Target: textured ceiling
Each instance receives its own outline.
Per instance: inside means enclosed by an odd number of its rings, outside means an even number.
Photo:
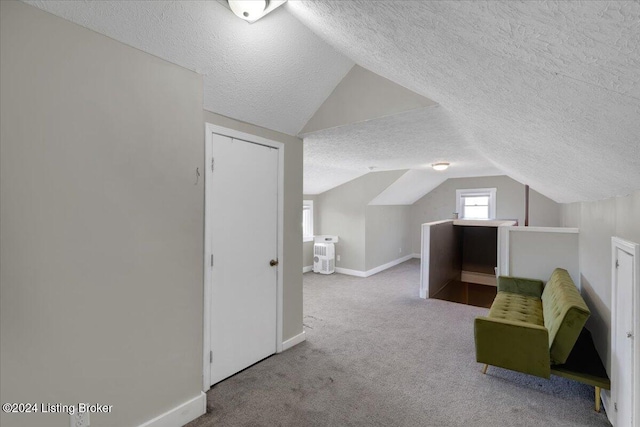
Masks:
[[[289,3],[287,9],[329,43],[360,65],[437,102],[444,107],[469,143],[465,150],[476,149],[509,175],[559,202],[591,200],[626,194],[640,187],[640,2],[534,2],[364,1],[306,1]],[[353,149],[343,150],[363,165],[379,156]],[[428,140],[438,126],[424,130],[423,138]],[[308,174],[319,174],[317,164]],[[311,147],[314,153],[323,149],[319,146]],[[397,155],[387,150],[386,155]]]
[[[298,133],[355,63],[442,105],[439,110],[414,112],[426,115],[420,119],[408,113],[323,131],[305,138],[305,191],[316,193],[368,172],[368,165],[383,169],[420,167],[437,160],[450,161],[468,176],[487,173],[494,168],[559,202],[592,200],[630,193],[640,187],[640,2],[558,1],[291,1],[255,24],[248,25],[215,1],[27,1],[34,5],[123,42],[203,74],[205,109],[292,135]]]
[[[438,106],[415,109],[394,115],[316,132],[305,137],[304,166],[304,194],[317,194],[370,172],[372,166],[374,171],[405,169],[431,169],[430,164],[441,161],[451,162],[449,170],[441,174],[423,173],[424,181],[411,180],[412,188],[400,185],[392,198],[386,197],[383,204],[406,204],[407,200],[417,195],[414,201],[434,188],[448,177],[498,175],[503,173],[467,142],[467,138],[459,132],[458,127],[449,117],[449,113]]]
[[[327,44],[282,8],[277,9],[262,20],[250,25],[236,17],[232,12],[216,1],[46,1],[26,1],[26,2],[76,23],[204,75],[204,108],[223,115],[293,135],[298,133],[354,63]]]

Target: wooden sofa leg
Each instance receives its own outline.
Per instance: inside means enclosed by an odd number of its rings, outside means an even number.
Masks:
[[[600,412],[601,400],[601,388],[597,386],[595,388],[595,411],[599,413]]]
[[[486,374],[488,368],[488,364],[485,364],[482,370],[482,373],[485,374]]]

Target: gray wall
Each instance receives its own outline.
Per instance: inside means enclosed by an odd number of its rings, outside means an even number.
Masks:
[[[611,366],[610,348],[611,310],[611,237],[615,236],[640,243],[640,190],[629,196],[613,198],[601,201],[577,203],[563,205],[563,225],[569,227],[576,227],[580,228],[579,244],[582,294],[592,312],[587,324],[588,329],[592,332],[596,346],[608,370]]]
[[[336,247],[336,254],[341,254],[341,261],[336,261],[336,266],[365,272],[367,268],[366,257],[366,228],[365,223],[366,219],[367,205],[370,201],[393,182],[406,172],[405,170],[369,173],[318,195],[319,204],[317,212],[318,223],[316,227],[316,233],[338,235],[340,240]]]
[[[205,110],[204,115],[204,122],[213,124],[284,143],[285,147],[284,170],[284,260],[281,260],[281,269],[283,276],[283,341],[300,334],[303,330],[303,313],[302,272],[300,267],[303,261],[302,256],[302,192],[303,172],[302,163],[303,144],[301,139],[253,125],[228,118]]]
[[[365,217],[365,261],[365,270],[369,270],[397,259],[403,257],[412,253],[410,249],[410,206],[367,206]]]
[[[203,168],[202,80],[201,76],[27,5],[5,0],[0,3],[0,235],[0,349],[2,402],[101,402],[113,405],[113,414],[92,414],[92,425],[129,426],[140,424],[200,394],[202,386],[203,182],[194,185],[196,167]],[[0,422],[3,426],[69,426],[68,414],[36,414],[18,415],[1,413]]]
[[[411,216],[411,231],[413,252],[420,253],[420,227],[423,223],[452,218],[452,214],[456,209],[456,189],[483,188],[497,188],[496,217],[500,219],[517,219],[520,225],[524,225],[525,186],[518,182],[506,176],[490,176],[492,177],[454,178],[449,179],[413,204]],[[561,205],[531,189],[530,194],[530,211],[529,226],[561,226]]]
[[[314,242],[304,242],[303,245],[303,267],[306,267],[313,266],[313,248]]]
[[[313,246],[314,242],[313,241],[309,242],[303,242],[303,267],[313,266]],[[318,214],[319,206],[319,201],[317,195],[303,195],[303,200],[312,200],[314,203],[314,232],[316,235],[321,234],[318,232],[319,228]]]
[[[403,87],[358,65],[354,65],[314,114],[299,134],[305,134],[380,117],[387,116],[418,108],[436,105],[435,102]]]
[[[517,229],[509,231],[509,275],[519,277],[535,278],[546,282],[556,268],[562,268],[567,270],[576,285],[580,287],[579,264],[579,233],[522,231]]]

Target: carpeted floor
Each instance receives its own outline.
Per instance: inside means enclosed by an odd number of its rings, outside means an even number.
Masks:
[[[418,297],[419,260],[411,260],[366,279],[337,274],[326,276],[310,273],[304,274],[304,319],[307,341],[282,353],[271,357],[214,386],[208,393],[208,413],[187,426],[191,427],[234,426],[553,426],[610,426],[603,409],[599,414],[593,411],[594,388],[557,377],[546,380],[493,367],[483,376],[474,356],[473,319],[478,315],[485,314],[487,309],[438,300],[423,300]]]

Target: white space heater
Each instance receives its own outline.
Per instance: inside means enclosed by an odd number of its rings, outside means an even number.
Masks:
[[[314,257],[313,272],[323,274],[331,274],[335,272],[335,245],[338,241],[338,236],[323,235],[314,237]]]

